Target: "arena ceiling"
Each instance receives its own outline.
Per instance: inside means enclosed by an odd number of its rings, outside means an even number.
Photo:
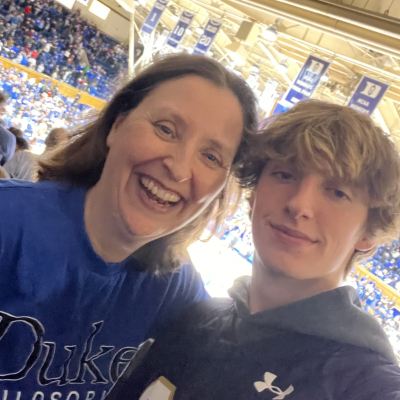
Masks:
[[[363,74],[390,82],[390,88],[372,117],[392,136],[400,151],[400,0],[346,0],[342,1],[304,0],[171,0],[159,26],[160,31],[164,28],[172,30],[176,22],[176,18],[184,8],[194,11],[196,15],[190,34],[186,36],[182,44],[189,49],[197,42],[199,35],[196,31],[196,27],[202,27],[209,17],[223,19],[224,23],[211,49],[213,57],[226,63],[230,58],[225,48],[237,39],[235,37],[242,21],[253,21],[259,28],[260,33],[254,43],[245,44],[245,65],[238,68],[245,78],[250,74],[250,67],[255,64],[259,66],[261,86],[270,79],[279,81],[278,90],[284,92],[295,77],[310,53],[327,58],[332,59],[328,81],[320,85],[313,97],[345,104]],[[155,1],[148,0],[145,5],[136,6],[135,20],[139,29]],[[270,26],[274,26],[278,33],[276,41],[268,41],[262,34]],[[278,68],[282,62],[287,68]]]

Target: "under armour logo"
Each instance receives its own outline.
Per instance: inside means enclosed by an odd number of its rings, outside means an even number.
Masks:
[[[277,376],[271,373],[267,372],[264,375],[264,382],[258,381],[253,384],[258,392],[261,392],[266,389],[270,390],[273,393],[279,395],[275,397],[274,396],[273,400],[279,400],[283,399],[288,395],[294,391],[294,387],[291,385],[284,391],[282,391],[279,387],[275,386],[272,386],[273,381],[277,378]]]

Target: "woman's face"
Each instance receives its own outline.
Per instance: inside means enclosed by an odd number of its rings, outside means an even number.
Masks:
[[[198,216],[216,197],[221,191],[226,183],[234,156],[240,143],[243,129],[243,113],[239,102],[230,90],[219,88],[206,79],[194,76],[187,76],[160,84],[132,111],[125,117],[119,117],[113,126],[107,139],[109,150],[103,173],[98,185],[102,185],[102,191],[108,208],[119,225],[127,234],[155,239],[176,231]]]

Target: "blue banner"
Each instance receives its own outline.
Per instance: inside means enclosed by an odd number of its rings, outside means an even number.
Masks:
[[[291,107],[299,101],[311,98],[321,79],[329,68],[330,62],[326,60],[310,55],[292,84],[283,98],[280,103],[285,107]]]
[[[186,10],[183,10],[183,11],[179,20],[175,26],[168,39],[167,42],[168,45],[176,49],[181,42],[186,33],[187,29],[191,24],[195,15],[194,13]]]
[[[284,106],[279,102],[278,102],[273,112],[273,114],[277,114],[286,112],[289,108],[290,107],[286,107]]]
[[[213,19],[209,19],[203,33],[200,37],[194,49],[194,54],[206,55],[219,30],[222,25],[222,21],[217,20]]]
[[[156,27],[169,1],[170,0],[156,0],[153,7],[150,12],[141,28],[141,30],[149,34],[151,34]]]
[[[350,100],[348,106],[361,113],[371,115],[377,106],[380,101],[383,97],[388,89],[390,85],[368,77],[364,76],[357,87]]]

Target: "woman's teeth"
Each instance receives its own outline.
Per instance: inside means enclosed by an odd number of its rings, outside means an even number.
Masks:
[[[146,177],[141,177],[140,180],[143,186],[147,189],[154,195],[161,200],[170,202],[171,203],[175,203],[179,201],[180,200],[180,196],[175,193],[165,190],[162,189],[158,187],[156,182]]]

